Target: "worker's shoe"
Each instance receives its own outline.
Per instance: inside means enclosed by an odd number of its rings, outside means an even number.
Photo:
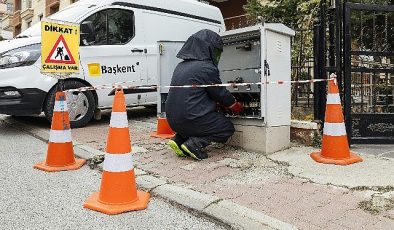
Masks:
[[[185,157],[190,155],[183,150],[182,151],[181,145],[184,141],[185,140],[177,135],[176,136],[171,139],[171,140],[167,142],[167,144],[175,153],[177,155],[181,157]]]
[[[200,147],[196,144],[190,139],[188,139],[185,143],[181,145],[182,150],[183,150],[187,153],[193,158],[197,160],[202,160],[208,158],[208,155],[203,151],[201,147]]]

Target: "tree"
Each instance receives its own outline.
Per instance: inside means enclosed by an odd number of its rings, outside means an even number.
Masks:
[[[296,62],[298,66],[302,66],[311,59],[308,58],[311,57],[313,52],[313,35],[312,31],[314,20],[317,16],[319,12],[320,0],[254,0],[248,0],[247,4],[244,7],[245,11],[249,14],[251,18],[257,20],[260,18],[267,22],[273,22],[282,23],[297,31],[299,31],[293,41],[293,47],[292,58],[294,65]]]
[[[302,67],[308,62],[309,62],[313,52],[313,33],[312,31],[314,20],[317,16],[319,12],[320,0],[274,0],[270,1],[266,0],[248,0],[247,4],[244,7],[245,11],[249,14],[251,18],[257,20],[260,18],[267,22],[273,22],[282,23],[297,31],[296,35],[292,43],[292,61],[294,65]]]
[[[267,22],[273,22],[282,23],[297,31],[296,35],[292,40],[292,80],[311,79],[310,70],[309,66],[311,62],[311,58],[313,53],[313,32],[312,30],[315,17],[318,16],[320,0],[248,0],[247,4],[244,7],[245,11],[249,14],[251,18],[255,20],[262,19]],[[305,85],[300,86],[295,83],[292,87],[292,101],[296,103],[299,91],[309,92],[309,87],[311,86]],[[299,87],[306,87],[307,87],[302,89]]]
[[[319,6],[320,0],[275,0],[269,1],[263,0],[248,0],[248,1],[244,8],[249,15],[254,19],[262,18],[268,22],[277,22],[282,23],[294,29],[307,29],[312,27],[314,18],[315,18],[319,10]]]

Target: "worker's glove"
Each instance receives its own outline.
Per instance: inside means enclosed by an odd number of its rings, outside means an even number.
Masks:
[[[229,108],[232,112],[234,115],[238,115],[242,113],[243,112],[243,108],[242,104],[238,103],[240,102],[235,102],[234,104],[229,107]]]
[[[219,103],[217,103],[216,107],[216,111],[219,112],[225,112],[229,110],[226,108],[226,107]]]

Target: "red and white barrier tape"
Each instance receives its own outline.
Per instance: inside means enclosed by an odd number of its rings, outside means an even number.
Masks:
[[[83,87],[76,89],[63,90],[65,91],[63,92],[78,92],[89,91],[105,89],[111,89],[122,88],[123,86],[124,85],[137,82],[136,80],[133,81],[119,82],[111,84],[107,84],[95,86],[91,86]]]
[[[253,83],[229,83],[205,85],[190,85],[168,86],[147,85],[137,86],[126,85],[130,83],[135,83],[136,81],[123,82],[111,84],[78,88],[79,89],[73,89],[63,91],[65,92],[80,92],[93,90],[110,89],[114,89],[118,88],[125,89],[147,89],[170,88],[197,88],[220,87],[236,87],[240,86],[263,85],[277,84],[280,85],[284,84],[305,83],[312,83],[332,81],[336,81],[336,76],[331,75],[329,79],[316,79],[310,80],[288,81],[272,81]]]

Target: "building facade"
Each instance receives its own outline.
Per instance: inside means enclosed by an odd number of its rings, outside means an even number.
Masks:
[[[12,33],[13,29],[11,25],[13,10],[13,1],[0,0],[0,36],[4,38],[8,39],[12,38]]]
[[[32,19],[33,24],[37,23],[38,22],[43,18],[53,14],[63,9],[73,3],[77,2],[79,0],[33,0],[33,4],[32,5],[34,13],[33,20]]]
[[[250,19],[244,9],[243,6],[247,4],[247,0],[210,0],[209,3],[219,8],[221,11],[223,15],[227,31],[228,30],[235,29],[244,27],[252,25],[254,25],[256,22]]]
[[[43,18],[55,13],[64,8],[77,1],[78,0],[13,0],[13,9],[12,13],[9,17],[10,27],[14,37],[34,24],[40,22]]]
[[[0,9],[1,29],[13,32],[13,36],[17,36],[17,35],[42,19],[70,5],[79,0],[7,0],[0,0]],[[210,0],[209,3],[219,8],[222,12],[225,21],[226,27],[229,30],[244,27],[255,24],[256,22],[250,19],[243,8],[243,7],[247,2],[247,0]],[[4,9],[8,10],[7,14],[3,13]]]

